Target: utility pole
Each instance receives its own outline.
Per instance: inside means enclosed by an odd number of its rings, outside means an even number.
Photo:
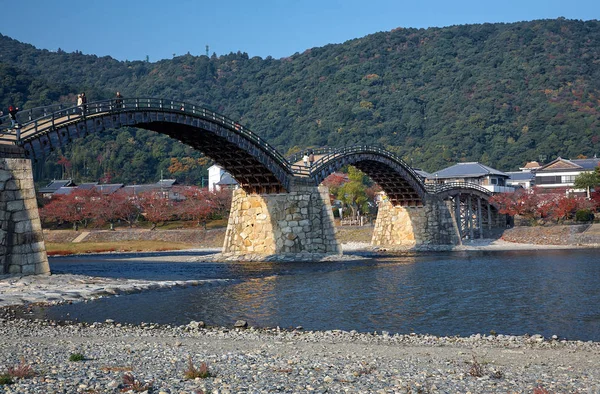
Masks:
[[[209,46],[207,43],[206,48],[206,55],[208,58],[209,54]]]

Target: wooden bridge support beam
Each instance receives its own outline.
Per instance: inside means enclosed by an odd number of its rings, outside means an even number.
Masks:
[[[483,234],[482,215],[482,210],[481,199],[479,196],[477,199],[477,215],[479,234],[479,238],[482,239],[484,238]]]

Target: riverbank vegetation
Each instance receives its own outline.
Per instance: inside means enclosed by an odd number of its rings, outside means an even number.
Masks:
[[[500,213],[519,217],[523,219],[530,224],[542,224],[563,223],[574,220],[577,222],[590,222],[594,220],[595,214],[600,206],[600,193],[593,192],[590,199],[582,196],[578,196],[567,193],[565,188],[548,190],[539,187],[535,187],[531,189],[518,189],[514,192],[496,194],[490,198],[490,202],[495,205]]]
[[[74,230],[78,230],[79,226],[101,227],[107,225],[113,230],[115,223],[123,223],[131,227],[141,222],[151,223],[153,229],[168,222],[176,221],[191,222],[206,229],[208,220],[219,220],[227,217],[231,203],[231,190],[225,190],[212,192],[195,186],[182,186],[163,192],[147,192],[136,195],[128,195],[123,189],[113,193],[103,193],[97,189],[76,189],[67,194],[53,195],[51,199],[41,201],[40,216],[45,228],[59,228],[65,224],[71,224]]]
[[[48,255],[52,256],[91,253],[126,252],[149,252],[193,249],[199,246],[190,243],[178,242],[154,241],[126,240],[120,240],[122,241],[98,242],[64,243],[46,242],[46,250]]]

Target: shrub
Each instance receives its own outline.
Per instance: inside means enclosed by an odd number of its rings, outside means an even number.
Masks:
[[[187,368],[184,372],[184,378],[188,380],[199,378],[204,379],[213,376],[208,370],[208,365],[203,361],[197,369],[192,362],[191,356],[188,359],[188,364]]]
[[[575,218],[577,222],[586,222],[593,221],[594,219],[594,214],[588,209],[581,209],[576,212]]]
[[[483,366],[479,363],[475,357],[476,356],[473,356],[473,360],[471,364],[471,366],[469,370],[469,374],[474,377],[482,377],[484,374],[484,370]]]
[[[85,358],[83,354],[79,353],[74,353],[70,355],[69,360],[69,361],[74,362],[82,361],[86,359]]]
[[[131,372],[128,372],[123,375],[123,383],[122,387],[121,392],[131,391],[136,392],[141,392],[148,391],[153,387],[153,382],[142,382],[136,379]]]
[[[14,382],[9,374],[5,373],[6,374],[0,374],[0,385],[9,385],[14,383]]]
[[[26,364],[24,359],[21,359],[21,361],[18,365],[13,367],[9,367],[7,375],[13,378],[23,378],[21,379],[30,378],[35,376],[35,372],[31,366]]]

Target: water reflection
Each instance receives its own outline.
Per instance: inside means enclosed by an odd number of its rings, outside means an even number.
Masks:
[[[65,318],[67,313],[82,320],[99,321],[109,318],[124,322],[154,321],[160,323],[186,324],[191,320],[202,320],[213,325],[230,325],[237,319],[247,319],[251,325],[293,327],[301,325],[308,329],[339,329],[365,331],[415,332],[447,335],[497,332],[507,334],[539,333],[549,336],[555,334],[569,338],[600,340],[600,293],[597,279],[600,275],[600,266],[593,250],[571,251],[489,252],[438,253],[403,255],[357,262],[276,264],[272,263],[235,263],[229,264],[172,262],[166,263],[121,260],[117,262],[99,257],[53,259],[51,263],[54,271],[111,276],[157,279],[199,279],[222,278],[235,279],[231,284],[149,292],[51,308],[39,313],[52,318]]]

